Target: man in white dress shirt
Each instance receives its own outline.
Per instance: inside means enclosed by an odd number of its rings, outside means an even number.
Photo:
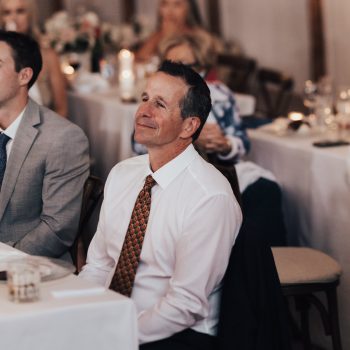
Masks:
[[[149,79],[135,118],[135,141],[147,146],[148,154],[128,159],[116,165],[109,175],[105,188],[105,195],[97,231],[89,249],[87,263],[80,275],[108,287],[114,275],[136,199],[149,174],[157,182],[151,191],[151,207],[140,258],[131,294],[138,312],[139,341],[142,349],[214,349],[218,314],[218,305],[221,283],[228,263],[230,252],[241,224],[241,212],[228,182],[216,169],[201,158],[192,145],[205,122],[211,107],[209,90],[202,78],[191,69],[181,64],[166,61],[153,76]]]

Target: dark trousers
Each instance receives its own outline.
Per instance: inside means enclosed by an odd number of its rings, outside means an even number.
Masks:
[[[175,334],[168,338],[160,340],[154,342],[146,343],[140,346],[140,350],[216,350],[216,337],[206,334],[197,332],[191,329],[187,329],[183,331]]]

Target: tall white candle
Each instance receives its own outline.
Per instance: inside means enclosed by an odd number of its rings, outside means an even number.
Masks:
[[[130,70],[123,70],[119,75],[119,87],[120,91],[121,99],[125,101],[132,100],[134,97],[135,77],[134,73]]]
[[[119,87],[121,99],[125,101],[132,100],[134,97],[135,82],[134,65],[134,54],[128,50],[124,49],[119,52],[118,56],[119,72]]]
[[[119,72],[119,76],[118,78],[119,82],[119,86],[120,96],[123,101],[129,101],[133,100],[135,92],[135,84],[134,61],[134,54],[130,51],[124,49],[119,52],[118,56]]]
[[[131,51],[124,49],[122,49],[119,53],[118,55],[119,67],[120,70],[131,70],[133,69],[134,61],[134,55]]]

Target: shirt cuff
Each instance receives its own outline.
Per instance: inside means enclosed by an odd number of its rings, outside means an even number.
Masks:
[[[228,153],[224,155],[220,153],[218,153],[218,158],[222,160],[230,160],[230,159],[235,157],[238,155],[243,155],[244,153],[244,149],[243,144],[240,138],[233,136],[229,135],[225,135],[226,139],[231,143],[231,151]]]

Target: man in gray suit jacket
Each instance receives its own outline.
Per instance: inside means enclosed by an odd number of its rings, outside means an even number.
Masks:
[[[30,254],[66,258],[69,248],[74,241],[78,226],[83,186],[89,171],[88,140],[80,128],[46,108],[38,105],[28,97],[28,90],[34,83],[41,69],[42,63],[40,51],[37,43],[26,35],[17,33],[0,31],[0,126],[6,139],[2,156],[0,155],[0,169],[0,240]],[[7,169],[1,175],[1,168]]]

